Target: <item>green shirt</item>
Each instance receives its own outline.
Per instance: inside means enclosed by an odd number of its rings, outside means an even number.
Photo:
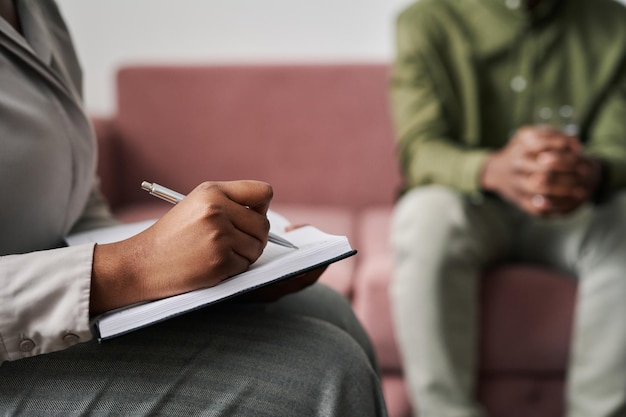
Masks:
[[[538,114],[544,107],[557,111],[564,106],[573,107],[581,141],[588,152],[600,158],[606,167],[605,188],[612,190],[626,186],[626,8],[613,0],[545,0],[531,13],[526,9],[524,0],[420,0],[401,12],[397,22],[397,58],[392,70],[391,99],[400,160],[408,187],[430,184],[446,185],[467,193],[478,193],[480,170],[488,154],[505,145],[513,132],[522,126],[539,122]]]

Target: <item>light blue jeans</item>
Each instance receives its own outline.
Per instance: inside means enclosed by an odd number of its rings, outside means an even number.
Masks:
[[[486,415],[474,398],[476,380],[478,288],[482,271],[495,262],[511,260],[541,263],[564,271],[579,279],[571,359],[568,373],[566,405],[568,417],[626,417],[626,194],[620,194],[600,206],[586,206],[566,217],[550,219],[532,217],[493,197],[475,201],[441,185],[415,188],[400,199],[394,214],[392,236],[395,260],[394,280],[390,292],[396,329],[412,399],[421,417],[476,417]]]

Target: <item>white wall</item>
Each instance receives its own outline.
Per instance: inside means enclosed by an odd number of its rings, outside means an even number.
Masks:
[[[89,112],[108,115],[114,108],[113,76],[118,65],[133,62],[229,63],[236,62],[270,63],[275,62],[342,62],[390,60],[393,55],[393,30],[395,14],[412,0],[75,0],[57,0],[75,41],[85,74],[85,101]]]
[[[224,63],[245,61],[259,63],[273,62],[332,61],[371,61],[390,60],[393,55],[393,29],[396,13],[413,0],[57,0],[74,36],[85,74],[85,99],[88,110],[94,113],[109,114],[114,108],[113,78],[117,67],[122,64],[132,62]]]

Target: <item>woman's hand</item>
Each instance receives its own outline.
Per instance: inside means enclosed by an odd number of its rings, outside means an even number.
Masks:
[[[271,284],[233,298],[233,302],[243,302],[264,303],[276,301],[285,296],[300,291],[316,282],[326,269],[327,265],[308,272]]]
[[[286,295],[297,292],[315,283],[327,268],[328,264],[324,266],[296,276],[260,288],[234,298],[233,301],[238,302],[271,302],[276,301]],[[301,227],[305,226],[305,224],[299,225],[291,225],[286,228],[286,231],[294,230]]]
[[[91,313],[95,314],[141,301],[154,300],[202,288],[214,286],[223,280],[246,270],[261,254],[267,242],[269,224],[266,215],[272,196],[272,189],[268,184],[254,181],[236,181],[232,182],[207,182],[200,185],[147,230],[122,242],[95,246],[91,293]]]

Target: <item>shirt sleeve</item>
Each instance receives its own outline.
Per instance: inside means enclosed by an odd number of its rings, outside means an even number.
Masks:
[[[91,276],[94,245],[90,244],[0,257],[0,282],[6,283],[0,287],[0,363],[9,360],[14,360],[65,349],[79,342],[89,341],[92,337],[89,321],[89,305]]]
[[[70,234],[73,233],[105,227],[113,226],[120,223],[113,215],[110,210],[108,203],[100,191],[99,183],[99,179],[96,178],[91,190],[88,201],[82,214],[78,220],[72,227]]]
[[[604,194],[626,187],[626,71],[622,71],[620,82],[610,92],[599,109],[595,121],[590,128],[588,140],[586,147],[589,153],[601,159],[605,167],[605,177],[602,185]]]
[[[451,99],[449,91],[444,91],[445,82],[440,82],[435,79],[446,72],[440,55],[432,44],[437,42],[430,39],[419,22],[414,21],[414,14],[401,14],[397,21],[396,44],[396,58],[392,71],[390,98],[401,167],[408,187],[430,184],[440,184],[449,186],[464,192],[475,193],[479,191],[479,175],[489,150],[470,147],[460,141],[459,123],[452,118],[444,104],[445,98]]]
[[[65,349],[77,343],[90,340],[92,336],[89,322],[90,294],[94,244],[76,246],[0,257],[0,282],[6,283],[0,290],[0,362],[19,359]],[[71,232],[75,232],[120,224],[110,212],[107,202],[101,194],[96,179],[82,215],[73,227]]]

